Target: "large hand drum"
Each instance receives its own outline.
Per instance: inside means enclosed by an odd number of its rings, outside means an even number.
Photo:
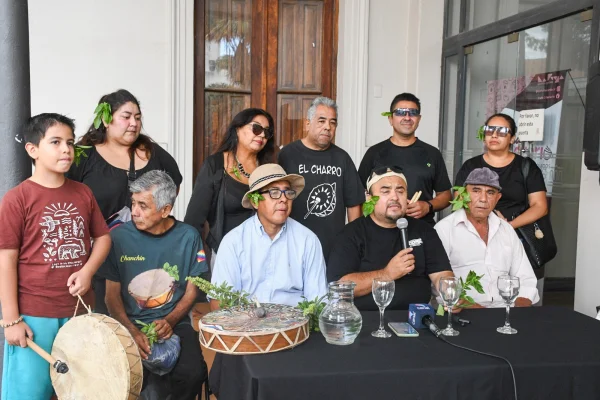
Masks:
[[[64,374],[58,374],[51,366],[50,371],[53,386],[59,399],[64,400],[133,400],[139,397],[143,381],[143,368],[137,345],[128,330],[117,321],[104,315],[93,313],[71,318],[59,331],[55,339],[52,350],[52,356],[65,362],[70,370]]]
[[[308,339],[309,335],[309,321],[299,309],[285,305],[263,303],[262,307],[266,310],[266,316],[262,318],[257,318],[251,307],[240,306],[214,311],[207,314],[199,320],[200,336],[200,343],[206,348],[222,353],[239,355],[248,354],[261,354],[279,351],[295,347]]]

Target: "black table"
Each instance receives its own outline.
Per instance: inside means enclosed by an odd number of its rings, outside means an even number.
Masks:
[[[210,373],[211,387],[220,400],[341,399],[428,399],[484,400],[489,399],[506,400],[514,398],[512,378],[508,365],[500,360],[472,353],[446,344],[426,330],[420,330],[419,338],[400,338],[378,339],[371,337],[371,332],[378,327],[378,312],[363,312],[363,327],[354,344],[347,346],[328,345],[320,333],[312,333],[310,339],[294,349],[265,355],[237,356],[218,354]],[[565,308],[549,307],[511,309],[511,325],[520,331],[517,335],[504,335],[496,332],[496,328],[504,323],[504,309],[463,310],[461,317],[471,320],[471,324],[465,327],[455,326],[460,332],[459,336],[447,339],[454,343],[506,357],[514,366],[519,400],[550,399],[564,400],[600,399],[600,322]],[[407,321],[407,311],[387,311],[386,316],[386,330],[388,321]],[[442,329],[446,326],[446,318],[436,316],[436,321]]]

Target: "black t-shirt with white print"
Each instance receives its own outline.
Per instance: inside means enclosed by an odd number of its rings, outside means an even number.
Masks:
[[[383,269],[396,254],[402,250],[401,231],[397,228],[385,228],[378,225],[369,216],[359,218],[345,226],[343,230],[337,237],[329,255],[326,272],[328,282],[336,281],[344,276],[352,273],[369,272]],[[408,305],[414,303],[428,303],[432,294],[429,274],[444,271],[452,271],[448,257],[437,233],[431,225],[424,221],[405,216],[408,222],[407,233],[408,245],[413,248],[413,254],[415,258],[415,268],[410,274],[396,280],[394,296],[388,308],[393,309],[408,309]],[[355,298],[355,304],[359,310],[377,310],[372,294]]]
[[[408,146],[397,146],[388,139],[369,148],[362,160],[358,171],[361,180],[365,186],[373,168],[379,166],[396,166],[401,167],[407,179],[408,190],[407,194],[409,200],[418,191],[422,192],[419,200],[428,201],[434,199],[434,192],[438,193],[452,189],[443,157],[438,149],[416,138],[415,142]],[[421,218],[433,225],[434,223],[434,211]]]
[[[305,179],[305,187],[301,194],[293,201],[291,217],[313,231],[320,239],[325,257],[327,257],[333,238],[341,231],[345,224],[346,208],[362,204],[365,200],[365,193],[364,188],[360,181],[355,165],[347,152],[333,144],[327,150],[319,151],[310,149],[303,144],[300,139],[285,146],[280,152],[278,158],[279,163],[287,173],[301,174]]]

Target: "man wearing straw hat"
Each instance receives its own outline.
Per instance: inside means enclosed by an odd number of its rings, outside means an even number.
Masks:
[[[536,277],[518,236],[510,224],[492,212],[501,196],[501,190],[498,174],[487,167],[473,169],[465,181],[465,186],[470,197],[469,208],[456,211],[438,223],[435,228],[449,257],[451,265],[456,275],[465,278],[470,270],[483,276],[480,281],[485,293],[470,292],[476,304],[475,307],[504,307],[505,303],[499,293],[497,286],[498,276],[505,274],[518,277],[520,281],[519,294],[515,301],[515,306],[530,306],[539,300]]]
[[[221,285],[224,281],[238,291],[242,290],[257,298],[259,302],[275,303],[295,306],[305,297],[309,299],[324,295],[327,291],[324,260],[321,245],[316,235],[307,228],[289,217],[293,201],[304,188],[305,182],[301,175],[287,174],[281,166],[274,164],[264,164],[257,168],[249,178],[249,190],[244,197],[242,203],[243,207],[256,209],[256,214],[228,233],[222,240],[216,259],[212,277],[212,284]],[[219,306],[218,301],[211,299],[211,308],[216,310]]]
[[[407,179],[399,167],[390,166],[373,169],[367,182],[367,188],[373,199],[368,202],[375,202],[373,212],[365,217],[361,217],[346,225],[336,240],[328,258],[327,275],[329,281],[338,280],[355,282],[355,304],[361,310],[378,310],[371,293],[372,282],[375,277],[395,281],[395,293],[388,308],[393,309],[407,309],[410,303],[429,303],[432,294],[431,285],[437,288],[440,277],[454,276],[444,249],[436,232],[427,222],[407,216]],[[397,222],[403,217],[408,224],[406,228],[407,248],[404,248],[401,231],[397,226]]]

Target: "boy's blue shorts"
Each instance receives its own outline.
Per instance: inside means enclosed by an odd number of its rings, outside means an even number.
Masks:
[[[2,375],[2,400],[49,400],[54,393],[50,377],[50,364],[29,348],[9,345],[5,341],[4,348],[3,368]],[[46,351],[51,354],[52,345],[59,330],[70,318],[52,318],[23,316],[25,323],[33,330],[34,342]]]

